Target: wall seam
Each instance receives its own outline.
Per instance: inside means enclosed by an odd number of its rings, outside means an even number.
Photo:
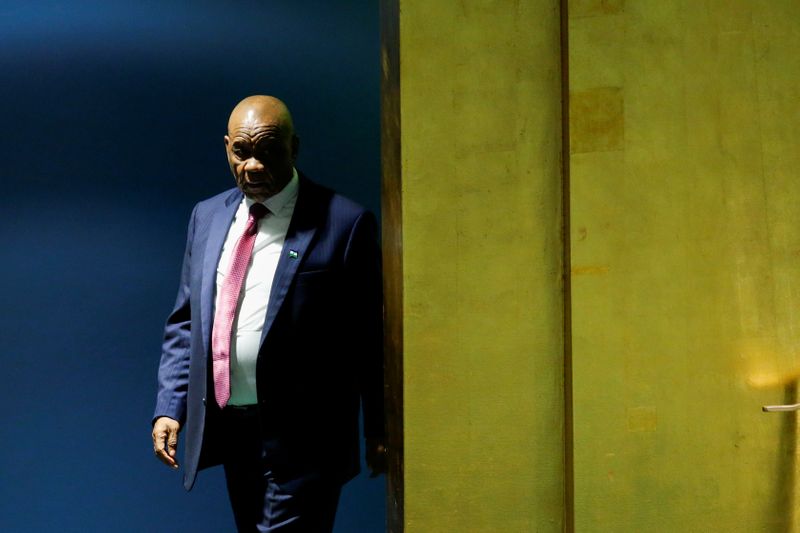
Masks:
[[[573,408],[572,357],[571,258],[570,195],[570,166],[569,89],[569,33],[568,0],[560,0],[560,47],[561,69],[561,113],[562,129],[561,133],[562,229],[563,254],[562,260],[563,306],[563,351],[564,425],[564,532],[573,533],[575,529],[574,494],[574,441]]]

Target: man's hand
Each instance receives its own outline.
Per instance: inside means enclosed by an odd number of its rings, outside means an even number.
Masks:
[[[365,457],[367,465],[371,472],[370,477],[376,477],[387,472],[387,450],[383,439],[376,439],[366,439],[366,444]]]
[[[175,469],[179,466],[175,458],[178,440],[178,436],[181,426],[179,422],[169,417],[159,417],[155,422],[153,426],[152,436],[155,455],[160,460],[168,466]]]

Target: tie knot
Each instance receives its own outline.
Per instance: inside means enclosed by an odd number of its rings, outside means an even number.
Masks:
[[[264,217],[269,212],[268,208],[261,203],[257,202],[250,206],[249,210],[249,214],[257,221]]]

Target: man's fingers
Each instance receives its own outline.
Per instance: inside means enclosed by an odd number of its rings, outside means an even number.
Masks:
[[[374,477],[387,472],[388,463],[387,456],[387,450],[385,444],[381,441],[369,439],[367,443],[366,448],[366,462],[371,472],[370,477]]]
[[[162,418],[157,420],[154,425],[152,434],[154,451],[157,458],[162,462],[172,468],[178,468],[178,464],[174,457],[176,453],[177,444],[180,425],[175,421],[166,418]]]
[[[170,452],[166,447],[168,442],[167,431],[162,431],[154,434],[154,451],[157,458],[166,465],[177,469],[177,463],[172,456],[174,455],[174,449]]]
[[[166,438],[166,431],[160,428],[154,428],[152,435],[154,451],[157,456],[159,451],[164,449],[164,446]]]
[[[176,461],[171,457],[168,454],[165,449],[156,449],[155,452],[157,458],[165,464],[173,468],[177,468],[178,466]]]
[[[171,458],[175,456],[178,439],[178,433],[177,429],[171,428],[169,431],[167,439],[167,449],[168,453]]]

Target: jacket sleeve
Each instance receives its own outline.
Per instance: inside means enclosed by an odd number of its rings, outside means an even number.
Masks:
[[[191,262],[191,255],[197,207],[195,206],[191,216],[187,234],[187,242],[183,260],[179,287],[175,305],[166,322],[158,375],[158,389],[156,405],[152,421],[163,415],[172,418],[184,424],[186,415],[186,400],[189,377],[191,326],[190,292]]]
[[[383,302],[381,258],[377,235],[377,221],[372,213],[364,212],[356,221],[352,229],[345,255],[345,267],[351,287],[350,293],[353,297],[351,301],[352,323],[357,354],[358,380],[361,398],[364,426],[364,434],[366,438],[383,438],[385,434],[384,413],[384,368],[383,345]]]

